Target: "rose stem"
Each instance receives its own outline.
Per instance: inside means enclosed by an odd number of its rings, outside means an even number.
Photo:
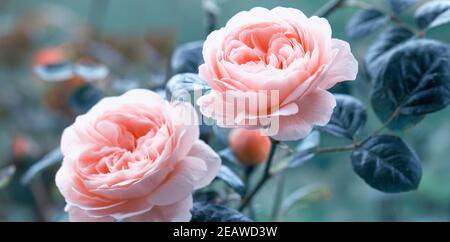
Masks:
[[[384,10],[369,3],[356,0],[348,0],[345,4],[346,7],[352,7],[364,10],[368,10],[373,9],[379,11],[383,13],[387,16],[389,16],[389,20],[393,23],[400,27],[401,27],[405,28],[414,33],[419,37],[424,37],[425,33],[424,31],[418,31],[413,27],[412,27],[393,14],[390,13]]]
[[[270,169],[277,145],[279,142],[275,140],[271,139],[272,144],[271,147],[268,159],[266,163],[264,171],[263,176],[256,186],[255,187],[249,194],[249,195],[244,198],[242,203],[240,207],[239,206],[239,211],[241,211],[246,208],[256,194],[270,177],[271,177]]]
[[[391,122],[397,117],[400,112],[400,107],[397,107],[395,110],[388,119],[383,125],[372,133],[368,138],[372,137],[379,134],[382,131],[387,127],[388,127]]]
[[[336,10],[345,5],[346,0],[334,0],[329,2],[317,11],[314,15],[321,17],[326,17],[332,13]]]

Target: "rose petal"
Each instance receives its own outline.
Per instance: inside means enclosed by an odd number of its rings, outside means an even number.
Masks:
[[[190,194],[191,194],[195,186],[204,178],[207,173],[207,168],[206,162],[199,158],[193,157],[187,157],[182,160],[177,165],[174,170],[172,176],[168,177],[166,181],[158,188],[152,193],[151,198],[151,203],[158,206],[170,205],[181,200]]]
[[[65,211],[68,212],[69,216],[69,221],[74,222],[115,222],[114,218],[110,217],[111,216],[97,217],[89,216],[85,211],[74,206],[72,206],[68,205],[67,207],[66,205]]]
[[[297,140],[306,137],[311,131],[314,125],[324,126],[329,122],[334,108],[336,105],[335,97],[329,92],[319,89],[317,89],[303,98],[298,103],[299,107],[299,111],[296,115],[288,116],[281,116],[279,120],[278,131],[271,137],[279,141]]]
[[[358,69],[358,63],[357,61],[351,52],[350,46],[347,42],[336,39],[332,39],[332,48],[337,51],[336,55],[324,77],[322,82],[320,83],[319,87],[325,90],[332,88],[335,85],[340,82],[345,81],[355,80],[357,75]]]
[[[213,150],[207,144],[200,140],[197,140],[194,144],[188,154],[189,157],[193,157],[201,159],[205,162],[207,168],[206,169],[207,172],[205,174],[201,179],[197,180],[194,186],[194,189],[198,189],[203,187],[209,184],[217,175],[221,165],[221,160],[218,154]]]
[[[125,221],[130,222],[189,222],[192,216],[190,211],[193,206],[193,200],[191,195],[176,203],[164,206],[156,206],[147,212],[125,219]]]

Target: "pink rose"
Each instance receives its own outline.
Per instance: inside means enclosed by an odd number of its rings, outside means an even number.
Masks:
[[[67,203],[66,210],[71,221],[189,221],[191,217],[190,210],[193,206],[192,195],[193,190],[206,186],[211,182],[218,172],[221,162],[219,157],[209,146],[199,139],[199,129],[196,122],[197,118],[195,111],[190,104],[182,103],[173,106],[151,91],[138,89],[130,91],[121,96],[104,98],[87,113],[78,117],[74,123],[63,132],[61,143],[61,149],[64,156],[64,161],[56,176],[56,184]]]
[[[212,91],[197,101],[204,116],[215,119],[220,126],[259,128],[277,125],[277,131],[270,136],[278,140],[295,140],[305,137],[315,125],[323,126],[328,123],[336,103],[333,95],[326,91],[339,82],[356,79],[358,64],[351,52],[349,44],[341,40],[333,39],[330,25],[326,19],[314,16],[309,18],[297,9],[277,7],[271,10],[258,7],[237,14],[229,20],[225,27],[211,33],[204,44],[203,50],[204,64],[199,67],[199,75],[211,85]],[[253,108],[239,106],[242,102],[232,103],[228,100],[258,100],[269,105]],[[277,91],[277,96],[271,96],[271,91]],[[258,122],[249,125],[256,118]],[[262,123],[270,120],[269,124]]]

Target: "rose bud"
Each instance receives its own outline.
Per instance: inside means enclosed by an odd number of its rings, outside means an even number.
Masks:
[[[258,7],[237,14],[228,21],[226,26],[209,34],[203,46],[203,56],[205,63],[199,67],[199,74],[212,88],[211,92],[199,98],[197,102],[203,115],[216,120],[219,126],[228,127],[267,128],[271,137],[277,140],[296,140],[306,137],[314,126],[325,126],[329,121],[336,103],[334,96],[328,90],[339,82],[356,79],[358,64],[351,52],[350,46],[347,42],[332,38],[332,31],[327,19],[314,16],[309,18],[298,9],[278,7],[271,10]]]
[[[207,185],[217,176],[221,162],[219,157],[207,144],[200,140],[196,113],[193,107],[187,103],[170,104],[151,90],[135,89],[117,97],[104,98],[90,109],[86,114],[78,116],[74,123],[64,130],[61,140],[61,150],[64,156],[63,163],[56,176],[56,185],[68,204],[65,209],[69,214],[69,221],[190,221],[193,204],[192,192]]]
[[[242,128],[238,128],[231,131],[229,137],[229,144],[230,148],[238,160],[243,164],[247,166],[254,166],[262,163],[267,160],[270,151],[271,143],[270,139],[262,131],[258,129],[252,130]]]

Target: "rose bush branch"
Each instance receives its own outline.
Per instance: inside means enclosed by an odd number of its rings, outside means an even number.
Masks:
[[[239,211],[240,211],[244,210],[251,201],[256,194],[263,186],[266,182],[272,175],[270,172],[270,168],[273,161],[274,155],[279,141],[271,139],[272,143],[268,159],[265,165],[265,166],[262,178],[259,181],[253,190],[245,197],[244,198],[241,205],[240,204]]]
[[[346,146],[331,147],[317,148],[314,150],[314,154],[319,154],[330,153],[341,152],[350,151],[357,147],[358,145],[359,144],[356,143]]]
[[[424,37],[425,33],[421,31],[418,31],[416,28],[412,27],[403,21],[397,16],[388,12],[383,9],[376,6],[367,2],[360,1],[356,0],[346,0],[342,7],[346,7],[355,8],[363,10],[368,10],[372,9],[381,12],[387,16],[388,16],[390,21],[396,25],[400,27],[403,27],[409,30],[414,33],[419,37]]]
[[[321,148],[319,147],[314,150],[314,154],[318,154],[331,153],[340,152],[351,151],[358,147],[359,146],[361,142],[354,140],[352,144],[344,146],[329,147],[325,147]],[[366,140],[381,133],[384,129],[388,127],[391,122],[397,117],[401,109],[397,108],[389,118],[386,122],[383,123],[381,127],[380,127],[374,131],[367,137],[362,140]]]
[[[316,16],[325,17],[326,17],[338,9],[344,6],[347,0],[335,0],[331,1],[325,5],[315,13]]]
[[[391,115],[387,121],[383,123],[381,127],[374,131],[369,137],[371,137],[377,135],[381,132],[386,128],[388,127],[391,122],[393,122],[400,112],[400,107],[398,107]]]

